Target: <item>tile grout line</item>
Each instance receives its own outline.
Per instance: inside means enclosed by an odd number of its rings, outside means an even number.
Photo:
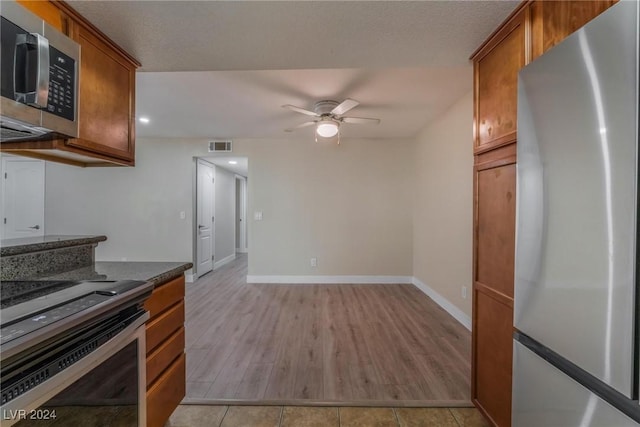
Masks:
[[[281,409],[279,418],[278,427],[280,427],[282,426],[283,414],[284,410],[284,406],[282,406]]]
[[[395,417],[397,425],[399,426],[397,427],[401,427],[399,420],[398,415],[396,410],[398,409],[394,407],[393,406],[392,411]]]
[[[226,409],[222,418],[221,419],[219,424],[218,427],[221,427],[224,420],[229,410],[230,406],[226,406]]]
[[[455,415],[451,410],[451,408],[447,408],[450,414],[453,418],[458,426],[460,427],[464,427],[459,421],[457,417]]]

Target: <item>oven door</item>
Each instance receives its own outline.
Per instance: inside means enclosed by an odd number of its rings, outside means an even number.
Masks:
[[[3,400],[9,399],[8,403],[3,404],[0,413],[2,426],[15,426],[47,425],[54,421],[55,425],[84,426],[100,425],[105,426],[146,426],[146,400],[145,331],[144,324],[149,314],[145,312],[103,344],[91,349],[94,344],[88,343],[73,352],[66,352],[64,358],[56,358],[56,365],[65,369],[47,379],[48,369],[40,369],[39,378],[26,377],[15,385],[19,388],[30,382],[32,388],[16,397],[6,396],[7,390],[3,389]],[[28,355],[24,358],[41,357]]]

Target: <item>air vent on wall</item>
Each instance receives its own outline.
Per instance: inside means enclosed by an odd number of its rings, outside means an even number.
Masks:
[[[231,152],[232,150],[232,141],[210,141],[209,144],[209,152]]]

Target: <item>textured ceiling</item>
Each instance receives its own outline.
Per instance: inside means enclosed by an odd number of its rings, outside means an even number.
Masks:
[[[282,108],[285,103],[312,110],[314,101],[325,99],[345,100],[348,96],[362,103],[344,115],[356,117],[372,117],[382,119],[379,125],[343,125],[340,133],[345,137],[390,138],[414,136],[428,121],[471,89],[471,67],[465,65],[457,67],[384,69],[378,70],[344,69],[243,71],[139,73],[137,84],[137,111],[139,116],[148,116],[152,121],[147,125],[137,124],[137,134],[150,137],[195,138],[208,137],[212,138],[313,137],[313,126],[288,133],[283,130],[308,121],[310,117]]]
[[[281,130],[306,120],[304,116],[281,110],[280,105],[289,103],[309,109],[317,100],[353,98],[362,103],[350,115],[381,118],[382,122],[374,132],[367,125],[345,129],[351,137],[409,137],[472,87],[468,57],[517,5],[514,1],[135,1],[70,1],[70,4],[142,63],[138,78],[137,115],[150,115],[153,121],[149,126],[137,125],[138,136],[241,137],[287,137]],[[202,72],[185,74],[175,71]]]

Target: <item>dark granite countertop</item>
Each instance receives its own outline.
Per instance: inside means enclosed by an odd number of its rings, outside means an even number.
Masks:
[[[97,243],[107,240],[107,236],[71,235],[47,235],[43,236],[23,238],[7,239],[0,240],[0,256],[2,257],[22,254],[75,246]]]
[[[93,265],[46,277],[46,279],[55,280],[136,280],[151,281],[154,286],[180,276],[187,270],[191,268],[193,264],[189,262],[106,262],[97,262]]]

